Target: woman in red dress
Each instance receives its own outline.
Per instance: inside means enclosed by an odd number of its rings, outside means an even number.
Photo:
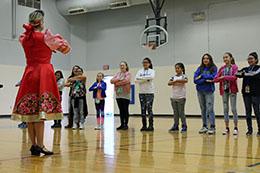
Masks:
[[[52,35],[48,28],[44,33],[40,32],[44,30],[44,12],[41,10],[36,10],[29,15],[29,25],[22,25],[27,30],[20,36],[19,40],[23,47],[26,57],[26,62],[27,64],[17,96],[11,119],[26,122],[28,127],[28,131],[32,144],[32,146],[30,150],[32,155],[40,155],[40,153],[47,155],[53,154],[53,152],[49,151],[45,148],[43,143],[44,133],[44,120],[58,120],[63,118],[59,92],[52,64],[50,64],[51,54],[57,50],[65,54],[70,51],[70,47],[66,40],[65,40],[59,35]]]

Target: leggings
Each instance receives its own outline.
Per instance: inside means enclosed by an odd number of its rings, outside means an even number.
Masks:
[[[100,100],[100,103],[96,104],[98,103],[95,103],[96,110],[97,118],[104,118],[104,112],[105,100]]]
[[[145,119],[146,115],[146,110],[148,113],[149,120],[150,118],[152,121],[153,117],[153,113],[152,109],[154,97],[154,96],[153,92],[152,94],[139,94],[139,96],[141,107],[141,111],[142,117],[144,117]]]
[[[128,125],[129,117],[129,106],[130,100],[121,98],[117,98],[117,100],[116,98],[119,109],[120,114],[121,126],[126,126]]]

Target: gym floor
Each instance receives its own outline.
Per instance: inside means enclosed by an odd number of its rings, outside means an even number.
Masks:
[[[225,136],[221,134],[224,129],[224,124],[223,119],[216,119],[217,131],[216,135],[199,134],[198,131],[201,127],[201,118],[187,118],[188,131],[184,133],[179,132],[169,133],[168,130],[172,125],[172,118],[163,117],[155,117],[155,132],[140,132],[141,124],[141,117],[130,117],[129,129],[125,131],[115,131],[116,127],[119,126],[119,117],[106,117],[104,130],[100,131],[94,130],[96,124],[96,120],[95,116],[88,116],[84,130],[58,129],[51,129],[52,121],[45,122],[45,146],[56,153],[52,156],[31,156],[29,150],[31,145],[28,138],[27,129],[17,129],[18,123],[7,118],[0,119],[0,172],[72,172],[144,172],[212,172],[260,172],[260,137],[256,137],[256,130],[253,136],[248,137],[245,135],[246,131],[246,124],[245,119],[239,119],[239,130],[240,134],[237,137],[232,134]],[[256,129],[256,123],[254,120],[253,124]],[[63,125],[67,123],[65,118]],[[233,124],[230,128],[233,129]]]

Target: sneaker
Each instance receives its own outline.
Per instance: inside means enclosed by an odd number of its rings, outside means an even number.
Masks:
[[[154,131],[154,127],[153,126],[149,126],[146,131]]]
[[[239,133],[237,129],[234,129],[233,135],[238,135]]]
[[[199,133],[207,133],[208,132],[208,128],[206,127],[202,127],[199,131]]]
[[[187,126],[185,125],[183,126],[182,127],[182,132],[186,132],[187,130]]]
[[[252,136],[252,131],[248,131],[246,134],[246,136]]]
[[[126,126],[128,125],[124,126],[123,125],[122,130],[128,130],[128,126]]]
[[[58,123],[56,126],[56,128],[61,128],[62,127],[61,123]]]
[[[56,128],[57,126],[56,122],[55,124],[52,125],[51,128]]]
[[[84,130],[84,123],[80,123],[79,129],[82,130]]]
[[[100,124],[99,126],[98,124],[95,128],[95,130],[100,130],[101,128]]]
[[[222,133],[223,135],[227,135],[231,133],[230,132],[229,129],[225,129]],[[234,130],[234,132],[235,132],[235,131]]]
[[[72,130],[76,130],[78,126],[77,127],[77,123],[73,123]]]
[[[122,125],[118,127],[117,130],[122,130],[124,126]]]
[[[174,125],[173,126],[170,130],[169,128],[169,132],[178,131],[179,131],[179,127]]]
[[[215,129],[216,128],[212,127],[208,130],[208,134],[215,134]]]
[[[19,128],[27,128],[27,126],[25,122],[23,122],[19,124],[18,127]]]
[[[66,130],[68,128],[72,128],[72,126],[73,125],[69,124],[65,126]]]
[[[139,130],[142,131],[146,131],[148,129],[146,128],[148,127],[144,126]]]
[[[27,128],[27,124],[25,122],[22,128]]]

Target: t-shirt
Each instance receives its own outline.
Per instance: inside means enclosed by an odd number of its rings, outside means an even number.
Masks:
[[[74,98],[78,98],[85,97],[86,95],[86,86],[84,82],[85,81],[79,81],[77,80],[73,82],[72,87],[72,91],[71,91],[73,99]]]
[[[177,84],[172,87],[172,96],[171,96],[172,98],[177,99],[186,98],[186,84],[184,83],[182,84]],[[187,76],[183,74],[184,75],[178,76],[176,75],[171,78],[171,79],[169,80],[174,81],[182,79],[187,79]]]
[[[224,70],[223,76],[230,76],[231,75],[231,71],[232,65],[229,67],[225,67]],[[229,90],[229,87],[230,81],[226,80],[228,81],[224,81],[224,83],[223,87],[224,91]]]
[[[97,99],[99,100],[103,100],[105,99],[101,97],[101,94],[102,90],[98,89],[97,90]],[[101,84],[96,85],[99,86],[101,86]]]

